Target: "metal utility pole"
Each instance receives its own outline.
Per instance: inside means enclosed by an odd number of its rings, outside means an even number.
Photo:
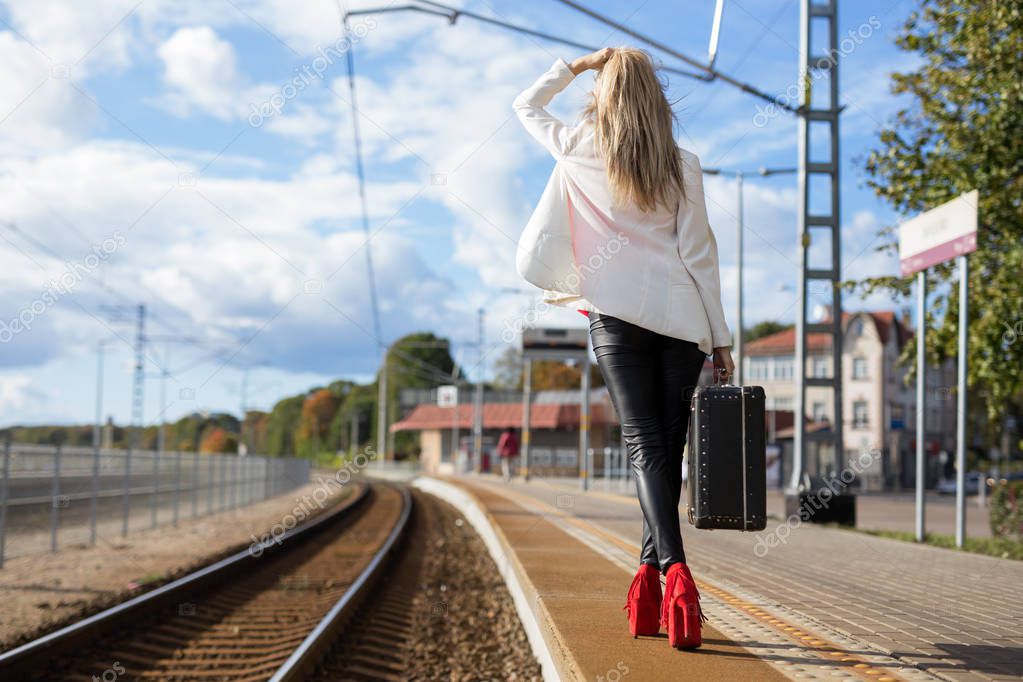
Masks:
[[[523,422],[520,441],[521,461],[520,467],[524,482],[528,482],[530,477],[529,468],[530,463],[531,423],[532,363],[532,359],[524,356],[523,361],[524,378],[523,383]]]
[[[141,444],[141,431],[144,418],[144,384],[145,378],[144,374],[145,358],[145,325],[146,309],[144,304],[138,304],[137,309],[137,323],[135,345],[135,363],[132,394],[132,429],[131,442],[132,448],[139,448]]]
[[[451,460],[458,468],[460,431],[459,416],[461,403],[459,394],[460,394],[459,386],[455,382],[455,399],[452,414],[451,437],[452,444],[451,447]]]
[[[363,230],[365,237],[364,249],[374,329],[374,337],[380,351],[380,376],[378,384],[378,404],[377,457],[386,458],[387,448],[387,348],[383,341],[377,291],[371,245],[372,234],[370,229],[366,190],[365,174],[363,165],[361,137],[358,123],[360,114],[356,101],[355,71],[351,32],[348,23],[349,12],[341,8],[340,1],[337,6],[341,12],[341,22],[344,35],[350,42],[346,54],[347,76],[348,77],[355,156]]]
[[[963,254],[957,257],[960,278],[959,287],[959,313],[957,373],[957,425],[956,448],[956,519],[955,540],[957,548],[962,548],[965,540],[966,502],[965,479],[966,470],[967,424],[967,412],[968,328],[968,294],[969,290],[968,277],[969,272],[967,255]],[[983,476],[978,484],[982,487],[986,485]]]
[[[166,397],[166,384],[170,373],[168,368],[170,355],[169,348],[166,347],[163,358],[163,366],[160,373],[161,378],[160,387],[160,408],[158,430],[157,451],[162,453],[165,449]]]
[[[916,508],[915,519],[915,538],[917,542],[923,542],[925,538],[925,497],[926,459],[925,455],[926,427],[926,310],[926,270],[921,270],[917,275],[917,359],[916,395],[917,409],[915,422],[916,436],[916,446],[915,450],[916,466],[915,497]]]
[[[247,403],[248,381],[250,368],[247,366],[243,369],[240,393],[240,408],[241,420],[239,426],[239,433],[238,454],[243,455],[247,454],[247,446],[245,440],[245,425],[247,409]]]
[[[483,384],[485,372],[484,361],[485,313],[485,309],[481,307],[478,311],[477,365],[477,379],[475,385],[473,408],[473,437],[474,469],[476,473],[480,473],[482,466],[483,420]]]
[[[797,379],[793,461],[790,494],[798,491],[806,471],[806,453],[808,441],[832,445],[834,449],[833,467],[836,475],[844,466],[844,453],[842,395],[842,314],[840,282],[841,250],[839,191],[840,183],[838,76],[838,0],[822,3],[800,0],[801,22],[798,73],[800,104],[798,111],[798,186],[799,206],[797,230],[800,248],[799,307],[796,323],[795,375]],[[832,430],[808,433],[805,411],[807,386],[831,389],[833,404]],[[812,333],[830,336],[832,352],[832,377],[815,377],[806,364],[807,336]],[[808,296],[814,282],[824,282],[830,293],[830,320],[814,321],[809,318]],[[809,187],[811,178],[830,183],[829,208],[811,216]],[[810,266],[810,250],[815,233],[830,241],[830,265]],[[829,136],[828,159],[811,158],[810,137],[811,129]],[[811,36],[823,36],[827,45],[812,45]],[[824,90],[815,107],[813,94],[815,86]]]
[[[104,355],[106,340],[101,340],[97,342],[97,374],[96,393],[95,416],[95,423],[93,437],[93,446],[96,453],[100,449],[102,441],[102,428],[103,430],[102,416],[104,365]]]
[[[735,383],[739,386],[743,385],[744,373],[743,369],[744,361],[743,347],[744,325],[743,273],[744,261],[744,174],[740,170],[736,173],[737,183],[737,317],[737,328],[733,343],[736,352],[735,363]]]
[[[587,333],[587,346],[581,364],[581,390],[579,447],[580,451],[580,470],[581,488],[585,491],[589,489],[589,479],[591,475],[589,454],[591,410],[590,401],[590,362],[588,342],[589,337]]]
[[[96,523],[98,500],[98,485],[100,458],[100,451],[102,443],[103,419],[102,421],[103,407],[104,347],[107,340],[100,340],[97,344],[97,374],[95,424],[93,436],[93,453],[90,504],[90,547],[95,545],[97,532]]]
[[[387,351],[385,347],[382,353],[379,378],[378,383],[378,396],[377,451],[377,457],[386,458],[387,446],[386,448],[387,424]]]

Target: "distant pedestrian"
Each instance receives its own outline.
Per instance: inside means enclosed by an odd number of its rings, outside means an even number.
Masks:
[[[502,476],[505,481],[511,481],[514,459],[518,457],[519,453],[519,441],[514,430],[510,426],[502,433],[497,446],[497,453],[501,461],[501,466]]]

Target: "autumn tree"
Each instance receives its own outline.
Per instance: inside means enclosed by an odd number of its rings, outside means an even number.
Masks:
[[[305,399],[302,405],[300,419],[295,434],[295,445],[297,454],[306,457],[314,456],[330,449],[326,442],[326,438],[332,421],[340,403],[340,398],[328,388],[313,390]]]
[[[563,390],[578,389],[581,384],[582,368],[577,364],[551,360],[533,360],[532,391],[549,390]],[[521,391],[523,387],[523,366],[520,349],[510,346],[495,362],[495,383],[501,387]],[[592,363],[590,369],[591,387],[603,386],[603,379],[596,364]]]
[[[237,449],[237,438],[236,434],[230,433],[223,428],[218,426],[211,425],[204,431],[200,444],[200,452],[205,453],[234,453]]]

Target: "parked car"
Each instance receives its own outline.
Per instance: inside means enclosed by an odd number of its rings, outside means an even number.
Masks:
[[[980,490],[980,483],[984,476],[981,472],[967,472],[965,478],[965,490],[966,494],[971,495],[979,494]],[[942,479],[937,486],[937,491],[941,494],[956,494],[956,478]]]

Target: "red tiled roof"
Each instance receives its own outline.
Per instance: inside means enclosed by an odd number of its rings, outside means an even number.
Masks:
[[[744,352],[751,356],[789,354],[794,353],[795,341],[795,328],[791,327],[774,334],[760,338],[746,344]],[[896,340],[900,350],[913,336],[913,332],[905,326],[903,322],[896,317],[894,311],[870,311],[866,313],[874,322],[882,343],[887,343],[893,327],[897,334]],[[830,334],[812,333],[807,335],[807,351],[830,351]],[[854,313],[843,313],[842,319],[844,328]]]
[[[816,422],[806,418],[806,431],[810,433],[825,431],[829,431],[831,428],[830,422],[824,421]],[[795,425],[793,424],[785,428],[780,428],[776,431],[775,438],[779,440],[794,438],[795,430]]]
[[[390,431],[424,430],[452,428],[455,417],[453,408],[427,404],[422,404],[415,407],[410,414],[390,427]],[[533,429],[578,428],[580,420],[580,406],[576,404],[535,403],[531,406],[530,422]],[[522,426],[522,403],[488,403],[483,405],[483,425],[485,429],[517,428]],[[458,405],[458,425],[460,429],[472,429],[473,405]],[[591,425],[604,425],[607,421],[602,404],[596,403],[591,405]]]

